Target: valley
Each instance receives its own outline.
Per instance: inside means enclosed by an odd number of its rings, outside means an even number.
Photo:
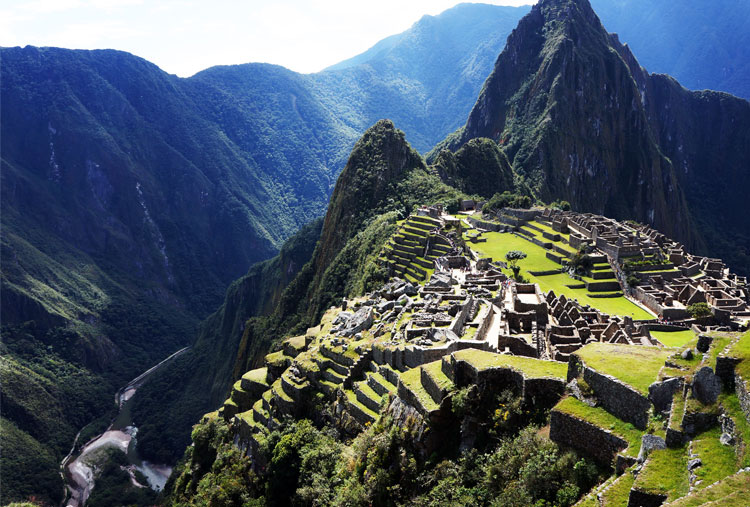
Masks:
[[[750,235],[744,202],[750,183],[750,117],[741,19],[748,6],[715,8],[715,27],[696,4],[680,11],[636,1],[543,0],[522,8],[462,3],[319,73],[300,74],[272,64],[219,65],[182,79],[126,52],[26,46],[0,48],[1,274],[0,388],[3,400],[0,504],[27,501],[34,505],[491,505],[702,505],[713,500],[745,505],[750,431],[747,370],[750,317]],[[627,7],[651,13],[641,21]]]

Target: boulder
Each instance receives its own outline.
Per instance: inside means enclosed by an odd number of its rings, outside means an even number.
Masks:
[[[363,307],[349,318],[341,332],[342,335],[347,336],[352,336],[366,329],[370,328],[373,323],[373,309],[370,307]]]
[[[695,470],[697,468],[702,466],[702,460],[699,458],[694,458],[696,459],[691,459],[688,463],[688,470],[691,471]]]
[[[671,405],[674,393],[682,387],[682,379],[678,378],[671,378],[663,381],[652,383],[649,387],[649,399],[654,405],[655,409],[659,412],[664,412],[668,411]]]
[[[333,325],[336,326],[347,323],[349,319],[353,316],[353,313],[349,311],[341,311],[337,316],[333,322]]]
[[[404,293],[408,296],[415,296],[419,293],[418,292],[417,288],[412,284],[411,283],[407,283],[404,287]]]
[[[696,346],[697,350],[704,353],[708,352],[710,346],[714,338],[704,334],[698,336],[698,341]]]
[[[681,358],[685,360],[692,360],[693,358],[693,352],[691,348],[688,348],[681,353]]]
[[[716,402],[722,389],[722,384],[720,379],[714,373],[710,367],[704,366],[694,375],[692,388],[694,397],[704,404],[712,404]]]
[[[666,449],[666,443],[664,439],[658,436],[651,434],[644,434],[642,437],[642,442],[640,451],[637,460],[638,462],[643,463],[647,457],[650,452],[655,449]]]

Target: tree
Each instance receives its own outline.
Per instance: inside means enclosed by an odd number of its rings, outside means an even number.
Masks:
[[[706,303],[696,303],[687,307],[688,312],[692,318],[697,319],[712,316],[712,312],[710,306]]]
[[[520,267],[518,266],[518,262],[523,259],[527,257],[527,254],[521,251],[514,250],[506,253],[505,258],[508,262],[513,273],[513,278],[519,282],[519,277]]]

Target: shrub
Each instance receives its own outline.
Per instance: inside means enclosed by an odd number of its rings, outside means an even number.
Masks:
[[[701,318],[708,317],[712,316],[712,312],[710,306],[706,303],[695,303],[695,304],[688,306],[687,310],[691,317],[696,319]]]

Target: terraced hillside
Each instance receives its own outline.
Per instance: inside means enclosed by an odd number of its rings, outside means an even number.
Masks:
[[[228,427],[232,444],[248,456],[250,465],[263,474],[270,446],[289,430],[290,421],[308,419],[318,427],[333,427],[341,438],[356,439],[374,432],[393,431],[408,438],[410,447],[425,464],[430,456],[465,451],[534,424],[548,428],[540,431],[547,444],[570,450],[599,472],[599,483],[592,491],[575,490],[581,505],[654,505],[724,491],[721,480],[733,484],[743,479],[736,474],[750,465],[750,398],[748,394],[750,335],[719,330],[721,326],[695,323],[690,329],[665,325],[647,317],[639,322],[606,313],[599,307],[619,300],[639,309],[622,294],[604,298],[590,297],[588,306],[574,300],[587,288],[570,288],[570,296],[510,278],[506,265],[476,254],[480,248],[497,256],[504,251],[524,248],[528,255],[524,273],[535,280],[568,275],[559,270],[585,247],[575,231],[557,232],[561,221],[538,219],[503,225],[505,232],[485,230],[493,223],[444,213],[441,205],[423,207],[401,222],[379,254],[379,262],[392,273],[385,284],[373,291],[330,307],[316,326],[281,342],[278,350],[265,356],[264,366],[250,371],[237,380],[221,409],[204,417],[204,424]],[[590,249],[592,273],[600,272],[604,284],[615,271],[610,254]],[[181,484],[194,472],[185,472]]]

